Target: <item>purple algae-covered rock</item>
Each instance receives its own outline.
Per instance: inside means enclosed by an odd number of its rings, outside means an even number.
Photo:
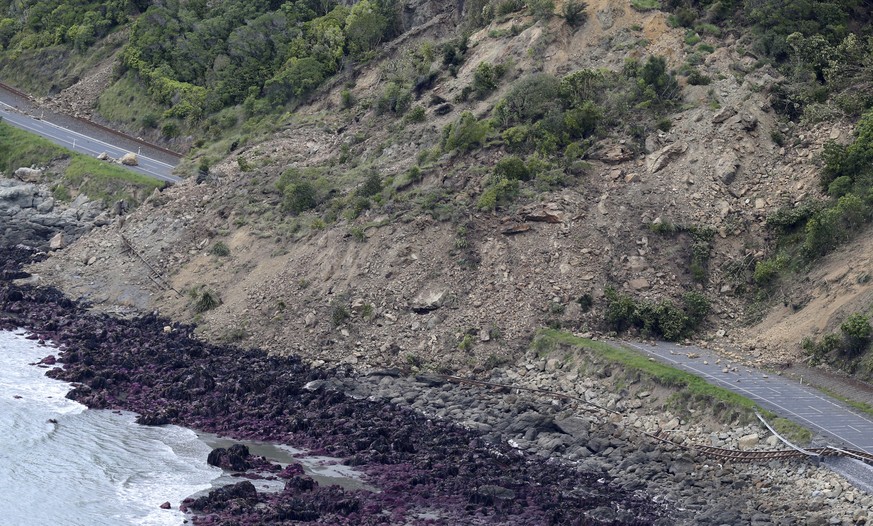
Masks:
[[[252,482],[245,480],[232,485],[220,487],[209,492],[209,494],[198,498],[187,504],[187,508],[196,511],[214,511],[221,510],[232,505],[254,505],[258,499],[257,491]]]
[[[240,471],[244,471],[251,468],[251,464],[248,461],[250,454],[248,447],[241,444],[235,444],[228,448],[216,448],[211,451],[207,458],[207,464],[229,470]]]
[[[278,477],[287,479],[295,476],[304,474],[304,470],[302,464],[289,464],[277,474]]]

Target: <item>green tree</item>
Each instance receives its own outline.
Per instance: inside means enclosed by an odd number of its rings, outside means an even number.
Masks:
[[[856,354],[862,352],[868,347],[873,330],[869,322],[869,318],[861,313],[853,313],[847,317],[840,327],[844,340],[844,347],[847,352],[851,354]]]
[[[325,78],[322,64],[314,58],[310,57],[300,58],[292,57],[287,61],[279,72],[265,84],[264,89],[265,95],[275,104],[281,104],[295,98],[300,98],[309,93],[321,84]]]
[[[367,0],[361,0],[353,6],[346,20],[345,30],[348,40],[350,52],[359,55],[372,49],[381,41],[389,22],[379,11],[376,5]]]
[[[547,74],[534,74],[523,78],[516,82],[504,98],[495,106],[494,113],[495,118],[505,126],[538,120],[552,110],[561,107],[560,90],[560,81],[554,76]]]
[[[471,112],[465,110],[454,124],[448,125],[444,131],[444,149],[448,151],[455,150],[465,152],[482,145],[489,131],[487,123],[479,122]]]

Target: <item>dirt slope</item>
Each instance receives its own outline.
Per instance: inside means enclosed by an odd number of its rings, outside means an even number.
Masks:
[[[764,216],[815,191],[815,153],[824,139],[847,129],[808,131],[781,126],[768,103],[768,90],[778,75],[767,68],[753,69],[754,59],[739,55],[729,35],[700,67],[715,80],[711,86],[685,86],[683,103],[669,132],[656,132],[646,139],[647,152],[636,156],[620,136],[602,142],[587,174],[566,188],[527,197],[517,207],[495,214],[472,211],[490,167],[503,153],[491,146],[467,156],[441,156],[416,189],[418,197],[368,211],[352,222],[342,218],[325,228],[310,226],[314,219],[281,217],[274,182],[285,168],[336,164],[344,144],[387,178],[411,168],[419,152],[438,143],[442,128],[466,109],[485,116],[510,83],[484,101],[455,102],[452,113],[440,116],[428,109],[426,122],[399,127],[395,119],[362,106],[340,112],[341,82],[284,122],[262,142],[241,148],[211,170],[212,178],[198,185],[193,179],[156,195],[123,222],[97,230],[36,268],[43,279],[110,310],[154,310],[199,323],[204,337],[260,345],[277,352],[302,352],[314,359],[393,364],[411,362],[472,369],[489,357],[515,357],[537,329],[552,322],[584,333],[600,327],[603,288],[610,283],[641,297],[677,297],[694,287],[705,292],[715,304],[706,332],[725,345],[734,343],[744,300],[733,295],[735,284],[723,270],[727,261],[753,261],[764,256]],[[627,56],[665,55],[674,67],[685,61],[684,30],[668,28],[663,13],[638,13],[622,1],[589,1],[589,21],[575,32],[556,17],[547,24],[534,23],[515,36],[497,36],[513,22],[495,23],[471,36],[471,52],[456,78],[444,75],[431,92],[451,102],[470,81],[479,62],[513,60],[516,77],[537,69],[562,74],[585,66],[619,69]],[[383,89],[390,69],[423,42],[449,38],[453,24],[450,16],[408,36],[355,75],[352,96],[367,101]],[[689,269],[691,236],[653,233],[652,222],[711,227],[715,232],[706,281],[696,284]],[[224,302],[214,310],[195,315],[188,290],[214,289]],[[180,294],[157,285],[140,259],[122,253],[122,233]],[[451,191],[454,201],[433,211],[414,204],[429,191]],[[586,293],[595,298],[594,309],[584,313],[576,300]],[[218,240],[229,246],[230,256],[214,256],[209,251]],[[772,143],[771,132],[780,128],[788,138],[784,148]],[[241,173],[240,157],[256,169]]]

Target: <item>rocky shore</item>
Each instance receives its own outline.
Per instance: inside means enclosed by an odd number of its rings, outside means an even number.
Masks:
[[[238,439],[254,439],[286,443],[338,458],[362,471],[378,492],[319,486],[297,466],[272,466],[238,448],[212,452],[209,462],[251,478],[267,477],[285,480],[283,492],[263,494],[248,479],[183,503],[195,524],[277,524],[305,522],[340,524],[863,524],[872,503],[824,468],[797,462],[763,465],[723,465],[669,444],[646,440],[640,430],[674,431],[678,442],[709,436],[712,429],[665,413],[656,393],[634,389],[616,389],[553,361],[531,356],[518,368],[492,369],[488,380],[570,393],[612,411],[598,411],[518,390],[447,383],[432,377],[412,378],[396,370],[379,370],[363,376],[347,366],[326,370],[309,367],[298,358],[272,356],[262,350],[210,345],[192,338],[192,328],[152,316],[128,320],[93,314],[54,290],[15,285],[11,280],[24,277],[17,264],[32,257],[24,248],[4,251],[0,288],[0,330],[26,326],[37,338],[59,344],[62,369],[53,369],[52,376],[75,384],[69,396],[93,408],[135,410],[142,425],[173,423]],[[739,427],[710,439],[730,447],[755,429]]]
[[[15,172],[20,179],[7,179],[0,176],[0,246],[23,244],[31,245],[43,250],[62,248],[96,226],[108,225],[113,216],[101,202],[87,200],[86,196],[81,195],[69,203],[62,203],[56,200],[48,186],[44,184],[37,184],[41,179],[41,170],[22,167]]]

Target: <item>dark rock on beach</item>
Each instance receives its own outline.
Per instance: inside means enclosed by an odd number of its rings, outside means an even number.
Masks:
[[[253,467],[247,460],[250,454],[247,446],[240,444],[236,444],[228,448],[216,448],[208,455],[207,464],[229,470],[244,471]]]

